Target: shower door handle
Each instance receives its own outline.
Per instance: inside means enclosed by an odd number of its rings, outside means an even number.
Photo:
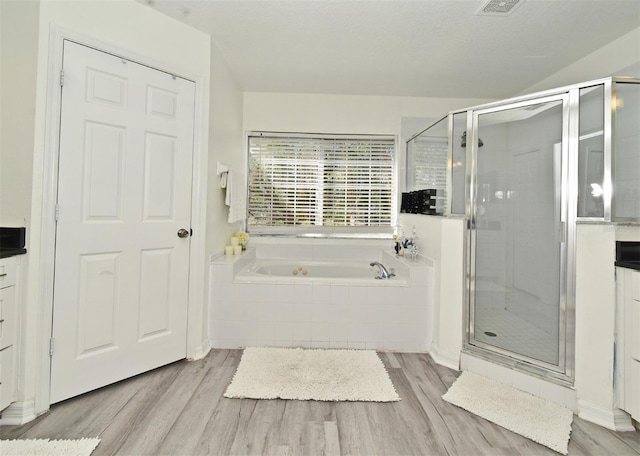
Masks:
[[[565,221],[561,221],[560,224],[560,229],[559,233],[560,237],[560,241],[561,243],[565,243],[566,241],[566,223]]]

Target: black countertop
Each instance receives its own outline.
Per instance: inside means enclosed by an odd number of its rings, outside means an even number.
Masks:
[[[615,266],[631,269],[638,270],[640,270],[640,262],[631,262],[619,261],[615,261]]]
[[[616,241],[616,257],[615,266],[631,269],[640,270],[640,242],[630,241]]]
[[[0,258],[4,258],[27,253],[25,246],[26,230],[24,227],[0,227]]]
[[[27,249],[26,248],[14,249],[0,248],[0,259],[10,257],[17,255],[25,254],[27,253]]]

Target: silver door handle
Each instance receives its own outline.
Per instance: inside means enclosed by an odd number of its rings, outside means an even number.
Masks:
[[[185,238],[189,236],[190,235],[189,231],[183,228],[182,228],[177,231],[177,236],[180,238]]]

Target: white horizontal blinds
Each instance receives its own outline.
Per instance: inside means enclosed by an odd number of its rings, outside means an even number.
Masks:
[[[295,227],[306,226],[347,227],[391,226],[393,174],[393,157],[395,144],[393,138],[373,138],[270,136],[249,136],[249,160],[250,168],[249,191],[249,227]]]
[[[324,171],[324,211],[323,226],[391,226],[391,199],[393,168],[393,141],[367,140],[336,140],[329,141],[325,150]]]
[[[250,225],[263,226],[314,225],[321,224],[318,211],[321,180],[318,170],[322,154],[315,143],[294,138],[260,137],[249,137],[250,166],[249,197],[248,209]]]
[[[439,195],[445,196],[447,181],[448,143],[446,138],[418,137],[412,141],[412,149],[414,161],[413,176],[413,189],[439,189]]]

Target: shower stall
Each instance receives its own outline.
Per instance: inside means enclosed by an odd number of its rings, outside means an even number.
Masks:
[[[413,140],[442,141],[442,134],[436,135],[446,125],[448,147],[446,192],[447,214],[465,215],[468,220],[466,267],[465,352],[561,384],[572,384],[574,377],[575,276],[576,225],[581,222],[639,221],[640,214],[640,80],[624,78],[607,78],[453,112],[409,141],[408,151]]]
[[[572,276],[573,262],[567,260],[572,257],[573,235],[569,232],[576,222],[568,208],[575,195],[572,191],[569,152],[570,96],[567,92],[536,99],[503,104],[472,110],[470,136],[474,142],[467,157],[470,184],[469,211],[470,216],[469,249],[469,313],[468,346],[511,358],[529,362],[553,372],[571,375],[572,348],[566,344],[572,337],[568,323],[572,318],[572,295],[568,278]],[[480,137],[484,147],[479,147]]]

